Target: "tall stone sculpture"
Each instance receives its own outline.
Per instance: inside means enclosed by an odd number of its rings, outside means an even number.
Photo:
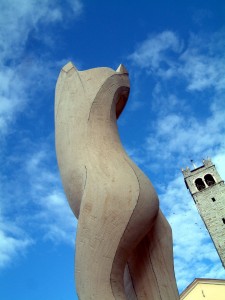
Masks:
[[[171,230],[169,225],[159,209],[158,196],[149,180],[127,155],[120,141],[116,121],[125,106],[129,93],[129,80],[128,73],[122,64],[116,71],[109,68],[97,68],[79,72],[72,63],[68,63],[62,69],[57,82],[55,108],[56,145],[58,163],[65,192],[71,208],[78,220],[76,243],[76,285],[79,299],[84,300],[147,300],[175,300],[179,299],[174,275]]]

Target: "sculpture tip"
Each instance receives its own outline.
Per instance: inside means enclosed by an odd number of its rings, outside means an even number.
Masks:
[[[116,71],[117,72],[124,74],[129,74],[127,70],[123,64],[120,64]]]
[[[76,70],[76,68],[72,62],[71,61],[67,63],[62,69],[63,71],[67,73],[73,68]]]

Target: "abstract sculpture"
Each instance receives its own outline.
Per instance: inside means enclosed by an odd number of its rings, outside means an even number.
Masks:
[[[76,286],[80,300],[122,300],[145,299],[154,300],[174,300],[179,299],[174,275],[171,230],[169,225],[159,209],[157,194],[149,180],[127,155],[120,141],[116,121],[125,106],[129,93],[129,80],[128,73],[122,64],[116,71],[109,68],[97,68],[79,72],[71,62],[62,68],[57,82],[55,108],[56,148],[58,163],[65,192],[71,208],[78,220],[76,243]]]

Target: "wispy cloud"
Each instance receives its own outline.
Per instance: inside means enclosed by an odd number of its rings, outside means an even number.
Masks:
[[[181,116],[174,113],[166,115],[157,120],[154,130],[149,136],[146,141],[146,148],[159,159],[164,160],[170,159],[179,161],[181,165],[183,162],[182,157],[195,158],[203,159],[206,155],[216,155],[218,151],[224,151],[224,138],[225,126],[224,124],[225,112],[221,111],[211,115],[204,123],[193,117]]]
[[[27,235],[25,231],[20,228],[19,226],[12,222],[8,220],[3,216],[2,212],[0,212],[0,265],[0,269],[10,265],[11,264],[13,264],[13,261],[22,255],[23,256],[26,252],[29,246],[33,245],[34,242],[32,238]]]
[[[74,244],[75,236],[75,230],[77,222],[70,208],[61,185],[61,180],[58,173],[55,168],[50,167],[56,164],[53,151],[54,147],[50,150],[48,145],[44,144],[35,152],[33,152],[28,156],[26,165],[24,171],[28,179],[27,183],[30,196],[30,201],[32,201],[36,208],[36,210],[32,216],[32,218],[28,220],[34,228],[36,223],[41,224],[38,231],[42,232],[45,239],[49,239],[56,243],[63,242]]]
[[[9,146],[6,137],[15,133],[14,125],[19,113],[24,112],[30,101],[31,105],[28,113],[32,113],[34,96],[38,90],[48,89],[49,82],[55,81],[55,70],[58,66],[56,62],[52,62],[45,53],[38,54],[38,51],[34,51],[26,46],[38,41],[53,48],[54,42],[49,36],[49,32],[42,28],[57,24],[64,25],[68,19],[77,18],[81,15],[83,7],[80,0],[66,0],[61,5],[59,1],[45,0],[41,2],[36,0],[7,1],[3,0],[0,4],[1,18],[0,25],[0,131],[1,151],[0,155],[1,163],[1,183],[0,196],[1,200],[0,223],[0,267],[5,267],[19,255],[23,254],[37,239],[35,227],[38,224],[44,238],[53,240],[54,242],[65,241],[72,244],[74,237],[75,223],[62,191],[57,171],[46,167],[53,156],[48,148],[48,156],[46,156],[47,150],[39,144],[43,142],[37,141],[39,145],[35,147],[35,140],[31,142],[30,133],[25,137],[22,132],[17,132],[16,136],[21,138],[19,144]],[[62,212],[65,218],[63,221]],[[7,147],[11,147],[9,152]]]
[[[54,159],[54,147],[51,140],[47,140],[45,145],[40,143],[37,148],[32,143],[32,151],[27,141],[22,145],[28,149],[22,157],[15,154],[8,167],[13,163],[14,167],[10,176],[11,180],[8,180],[8,176],[2,177],[1,183],[2,187],[0,191],[1,204],[0,223],[0,267],[5,267],[19,255],[23,255],[30,246],[37,242],[45,240],[51,240],[54,244],[65,243],[69,245],[74,245],[75,239],[75,233],[77,222],[67,202],[56,167],[56,163]],[[48,147],[52,144],[52,148]]]
[[[194,202],[186,188],[181,174],[166,184],[163,192],[159,195],[160,197],[162,207],[172,227],[174,244],[175,265],[176,275],[178,282],[179,289],[182,290],[197,277],[203,278],[206,277],[218,278],[225,277],[225,272],[222,266],[217,253],[213,245],[203,222],[197,212]]]
[[[146,68],[152,70],[152,71],[160,69],[162,64],[166,65],[170,68],[170,61],[167,54],[168,51],[178,54],[180,53],[183,47],[177,36],[174,32],[169,31],[165,31],[155,36],[151,36],[140,44],[138,47],[129,57],[130,60],[137,65],[142,68]]]
[[[0,226],[0,269],[13,265],[16,260],[21,257],[25,255],[29,247],[33,245],[34,241],[32,237],[26,232],[23,227],[20,218],[20,214],[15,206],[12,205],[13,201],[17,203],[17,187],[13,184],[13,180],[9,180],[8,174],[4,174],[6,176],[0,175]],[[13,218],[10,217],[13,216]]]
[[[222,30],[207,36],[195,34],[190,34],[189,40],[184,43],[177,34],[171,31],[167,31],[151,36],[141,43],[129,57],[134,67],[142,70],[142,74],[152,84],[152,103],[151,108],[155,119],[147,124],[148,133],[142,147],[138,150],[134,149],[130,152],[141,166],[154,176],[153,181],[159,193],[162,209],[166,215],[173,229],[175,264],[176,274],[180,290],[184,289],[194,278],[199,277],[225,278],[225,273],[208,233],[198,213],[191,196],[185,186],[180,169],[191,163],[189,159],[194,159],[199,165],[204,157],[210,156],[220,172],[221,176],[225,179],[224,167],[225,161],[225,107],[224,96],[225,92],[224,75],[225,50],[224,41],[225,32]],[[150,81],[153,76],[155,81]]]
[[[224,67],[225,60],[224,47],[221,41],[224,39],[225,33],[222,29],[221,31],[207,36],[191,34],[187,45],[181,40],[177,34],[171,31],[165,31],[154,36],[151,36],[141,43],[133,53],[129,55],[128,59],[137,66],[146,70],[155,76],[164,80],[178,79],[182,79],[186,81],[186,89],[192,91],[201,91],[204,89],[213,87],[218,90],[224,89],[225,84]]]
[[[224,47],[222,43],[224,32],[214,33],[206,42],[206,38],[192,34],[185,48],[182,42],[176,34],[170,31],[165,31],[142,42],[139,46],[128,58],[137,66],[147,70],[152,70],[157,79],[152,91],[152,108],[155,118],[151,124],[144,148],[149,155],[143,157],[153,156],[161,160],[176,159],[181,165],[183,162],[182,157],[198,158],[201,160],[207,155],[214,156],[224,151],[224,139],[225,127],[224,123],[225,115],[224,90],[225,92],[224,62],[225,58],[224,51]],[[194,114],[191,106],[197,107],[199,114]],[[201,97],[201,106],[202,107],[198,107],[198,97]],[[170,76],[164,75],[169,72]],[[200,116],[204,114],[204,119]]]
[[[75,230],[77,222],[70,208],[61,185],[58,172],[51,171],[49,160],[49,150],[33,153],[28,164],[27,174],[29,178],[30,188],[32,195],[31,199],[37,207],[36,213],[32,219],[33,225],[37,222],[41,224],[39,231],[42,231],[45,239],[49,239],[55,243],[64,242],[71,244],[74,244],[75,238]]]
[[[80,15],[82,11],[82,5],[81,1],[77,0],[72,1],[68,0],[62,6],[56,2],[51,0],[46,0],[41,2],[36,0],[26,1],[10,1],[3,0],[0,4],[1,15],[0,38],[0,114],[0,136],[6,134],[10,124],[15,121],[17,113],[23,110],[29,99],[30,84],[35,77],[35,84],[47,73],[43,71],[43,67],[48,61],[40,57],[34,57],[32,52],[29,54],[26,50],[26,56],[25,53],[27,42],[32,36],[35,37],[40,27],[44,25],[53,24],[60,22],[66,17],[76,17]],[[42,40],[45,41],[46,34],[42,35]],[[29,55],[33,58],[29,62]],[[70,10],[70,14],[66,13]]]
[[[224,50],[224,46],[221,42],[224,38],[225,32],[221,31],[210,36],[200,37],[197,35],[192,34],[189,41],[189,45],[184,52],[179,58],[181,63],[178,69],[178,76],[182,75],[186,80],[188,84],[187,89],[194,91],[201,91],[207,88],[214,88],[217,90],[224,89],[225,83],[224,69],[225,57]]]

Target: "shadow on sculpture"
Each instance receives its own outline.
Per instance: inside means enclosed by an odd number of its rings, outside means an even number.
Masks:
[[[71,208],[78,220],[76,243],[76,286],[80,300],[132,300],[136,299],[151,300],[175,300],[179,299],[174,273],[173,261],[171,228],[159,209],[158,197],[150,181],[131,160],[126,153],[120,141],[117,125],[117,119],[124,108],[129,94],[129,78],[128,73],[122,64],[116,71],[109,68],[97,68],[79,72],[72,63],[68,63],[61,71],[56,85],[55,112],[56,147],[58,163],[65,192]]]

